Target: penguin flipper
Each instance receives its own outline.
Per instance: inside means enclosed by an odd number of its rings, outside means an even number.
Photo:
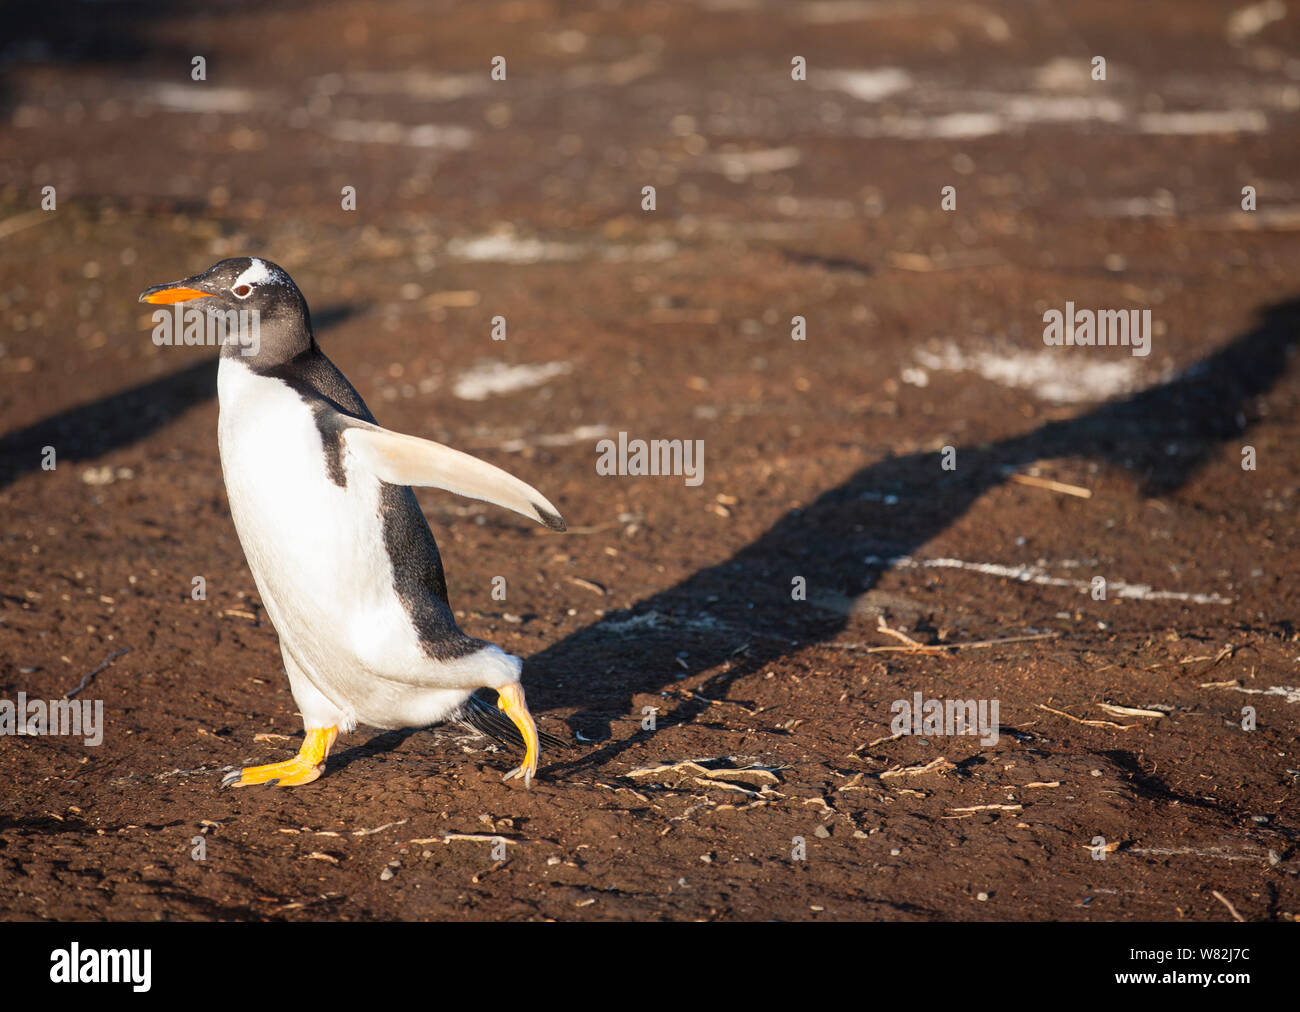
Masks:
[[[363,421],[351,419],[341,435],[347,448],[358,463],[381,480],[393,485],[437,487],[463,496],[493,503],[531,518],[556,531],[565,531],[565,522],[553,505],[535,488],[495,466],[465,453],[430,440],[391,431]]]

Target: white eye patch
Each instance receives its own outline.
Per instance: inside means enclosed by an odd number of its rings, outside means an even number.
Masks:
[[[252,292],[252,287],[274,280],[274,275],[265,262],[257,258],[253,258],[249,267],[237,277],[231,287],[233,293],[240,298],[247,298]]]

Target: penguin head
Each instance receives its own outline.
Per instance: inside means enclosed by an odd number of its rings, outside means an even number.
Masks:
[[[147,288],[139,297],[140,302],[165,305],[200,300],[199,306],[210,314],[248,313],[257,321],[259,340],[251,365],[276,365],[315,345],[306,301],[286,271],[270,261],[254,257],[239,257],[222,260],[201,273],[178,281]],[[249,355],[249,349],[233,341],[223,346],[223,354]]]

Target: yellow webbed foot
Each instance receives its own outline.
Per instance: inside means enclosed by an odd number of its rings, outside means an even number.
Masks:
[[[516,682],[499,689],[498,708],[506,714],[515,724],[523,738],[526,748],[523,764],[504,776],[503,781],[522,776],[526,788],[531,787],[531,780],[536,771],[539,749],[539,738],[534,720],[526,704],[524,691],[520,683]]]
[[[326,758],[337,737],[337,727],[308,729],[298,755],[287,761],[232,771],[223,778],[221,787],[239,787],[260,784],[283,787],[298,786],[313,782],[322,775]]]

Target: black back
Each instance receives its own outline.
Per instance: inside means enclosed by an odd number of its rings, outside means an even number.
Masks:
[[[393,567],[395,591],[418,634],[423,650],[436,660],[450,660],[481,649],[483,642],[466,636],[456,624],[450,608],[445,576],[435,539],[411,488],[381,482],[380,511],[383,541]],[[285,363],[261,371],[266,376],[280,379],[301,395],[314,412],[324,448],[327,469],[335,483],[347,487],[341,460],[343,434],[349,417],[375,423],[375,419],[357,391],[321,350],[314,346]]]

